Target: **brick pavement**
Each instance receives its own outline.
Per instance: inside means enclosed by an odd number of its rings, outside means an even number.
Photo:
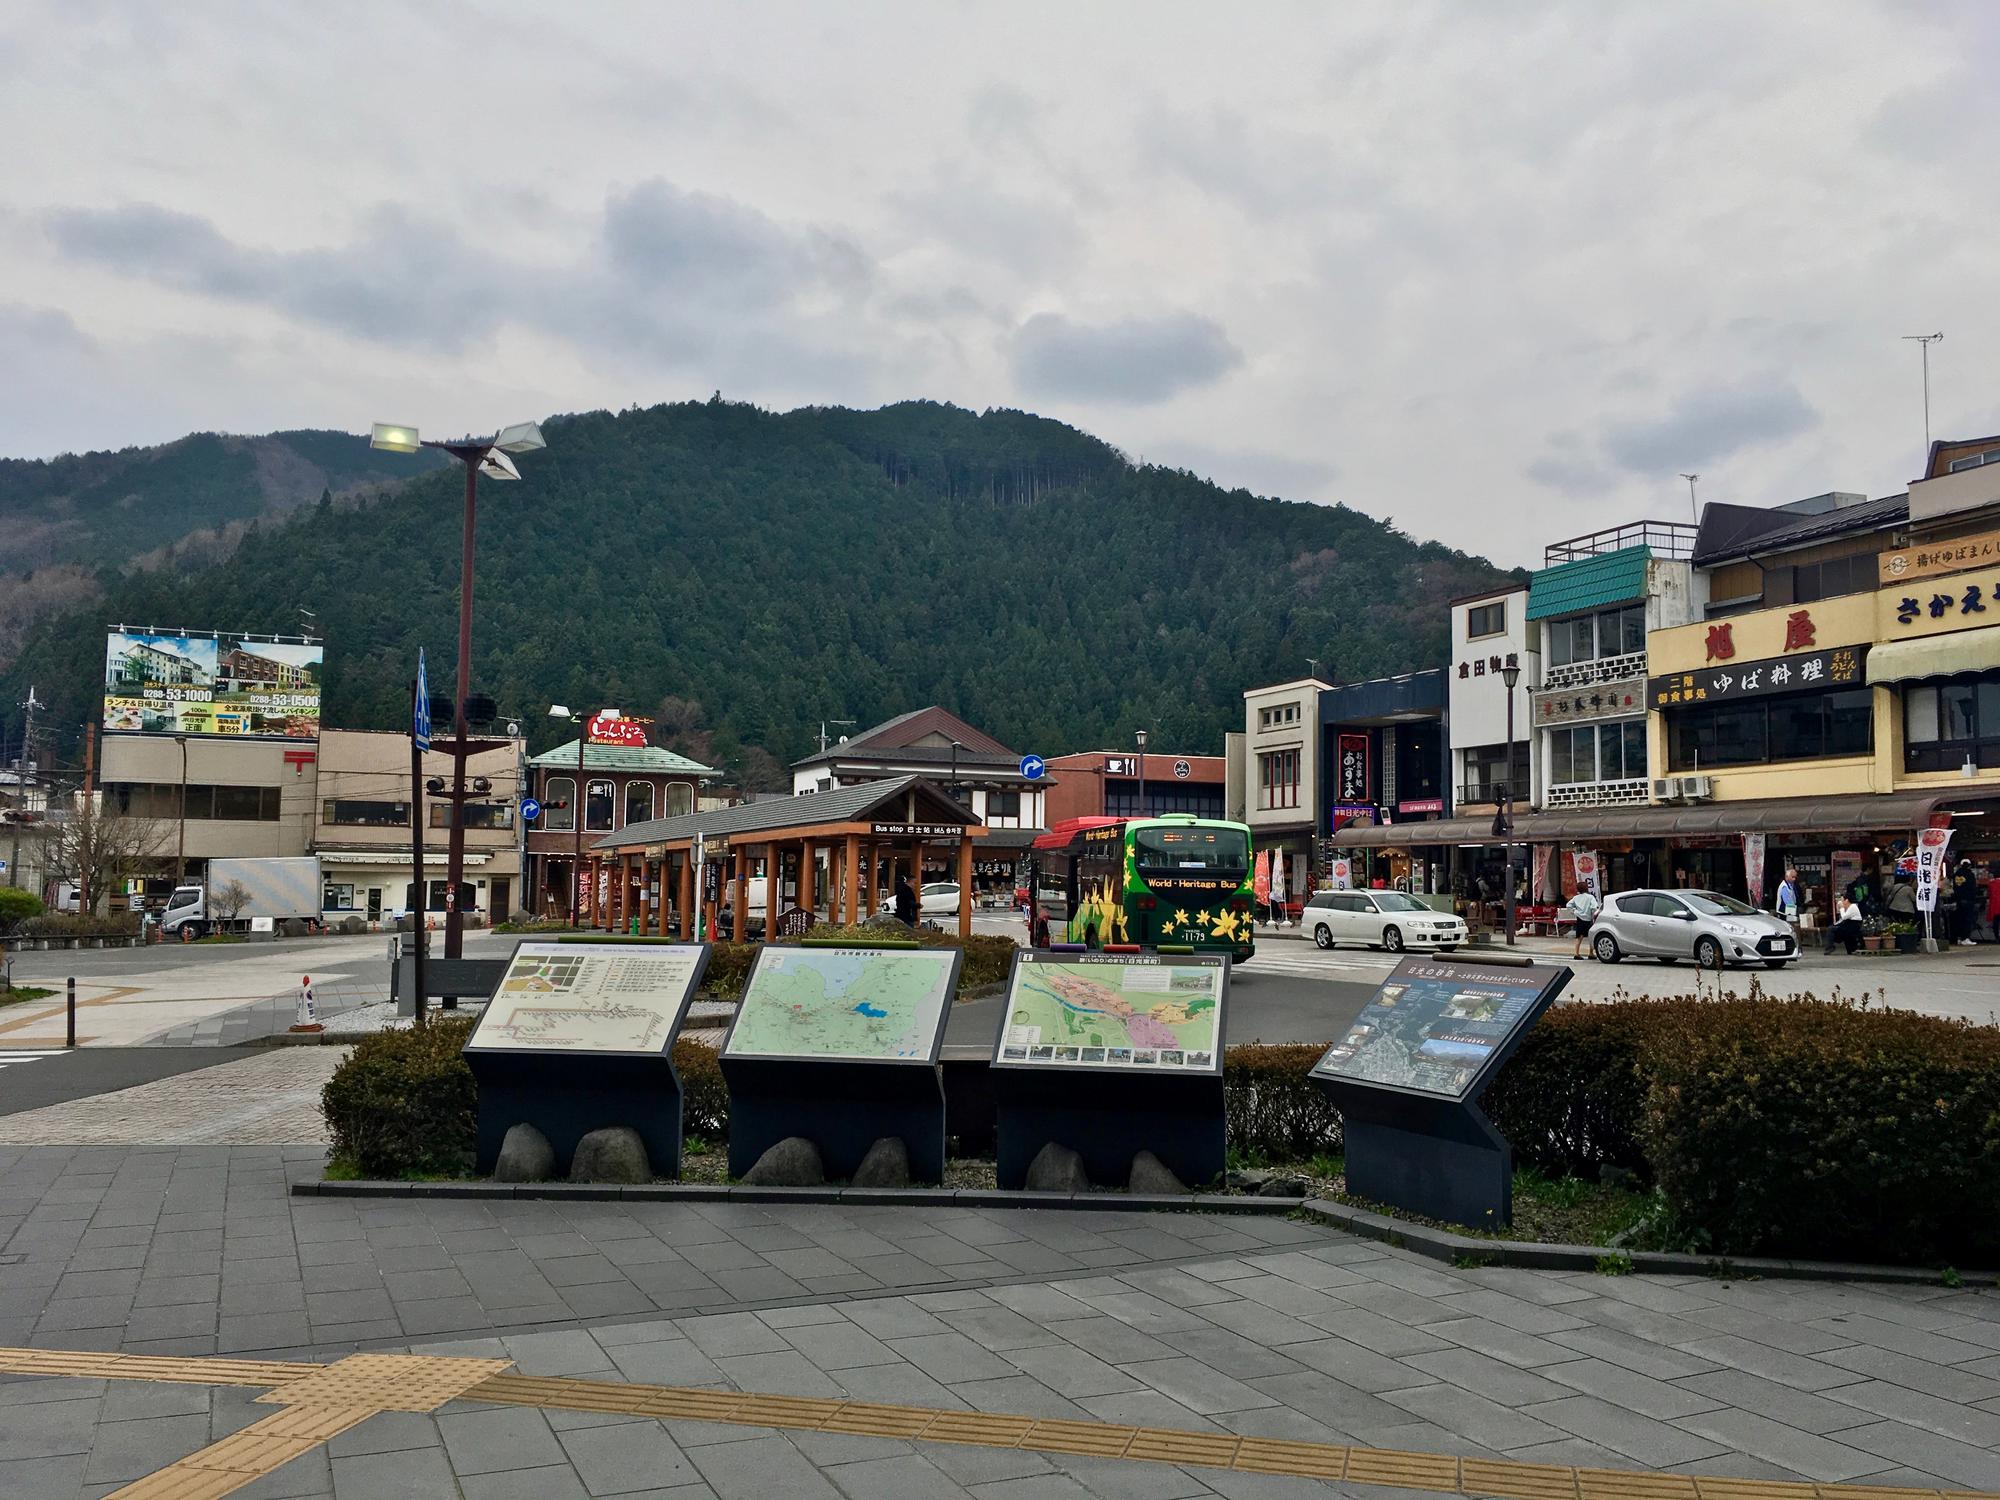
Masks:
[[[2000,1295],[1959,1290],[1457,1269],[1292,1220],[1045,1211],[593,1202],[291,1199],[286,1180],[318,1171],[318,1148],[0,1148],[0,1345],[327,1360],[361,1349],[511,1358],[525,1372],[1114,1422],[1542,1462],[1765,1478],[2000,1489]],[[378,1415],[240,1493],[248,1495],[723,1496],[1236,1497],[1392,1493],[1288,1478],[1045,1453],[460,1403],[436,1413]],[[99,1495],[254,1420],[253,1392],[22,1376],[0,1379],[0,1497]]]

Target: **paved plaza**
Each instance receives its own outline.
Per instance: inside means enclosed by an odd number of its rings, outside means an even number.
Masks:
[[[291,1197],[288,1183],[319,1174],[318,1146],[0,1147],[0,1347],[325,1363],[363,1351],[509,1360],[514,1374],[623,1385],[868,1403],[919,1413],[910,1429],[964,1435],[939,1413],[1001,1413],[1104,1430],[1243,1437],[1551,1466],[1574,1487],[1591,1469],[1952,1489],[2000,1488],[2000,1295],[1972,1290],[1458,1269],[1288,1217],[841,1205]],[[235,1492],[253,1497],[584,1496],[1108,1497],[1406,1495],[1430,1491],[975,1442],[837,1432],[460,1398],[437,1409],[372,1414]],[[20,1373],[0,1377],[0,1496],[31,1500],[106,1495],[272,1413],[250,1386]],[[1471,1462],[1443,1493],[1482,1493]]]

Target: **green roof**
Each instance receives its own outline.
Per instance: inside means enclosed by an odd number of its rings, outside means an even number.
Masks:
[[[1650,548],[1643,544],[1541,570],[1531,575],[1526,618],[1531,621],[1570,614],[1645,599],[1647,588],[1647,565],[1651,556]]]
[[[591,743],[584,746],[584,764],[586,771],[673,773],[698,776],[718,774],[714,769],[664,748],[649,746],[629,746]],[[557,771],[576,768],[579,742],[571,741],[529,759],[530,766]]]

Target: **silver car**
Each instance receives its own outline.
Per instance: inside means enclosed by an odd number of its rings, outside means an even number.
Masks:
[[[1593,954],[1602,962],[1615,963],[1626,957],[1650,957],[1670,965],[1686,958],[1706,968],[1759,963],[1776,970],[1799,958],[1798,940],[1788,921],[1724,894],[1700,890],[1634,890],[1607,896],[1589,931]]]

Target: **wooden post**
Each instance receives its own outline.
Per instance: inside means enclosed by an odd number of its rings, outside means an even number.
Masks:
[[[766,941],[770,940],[775,934],[775,923],[784,908],[782,896],[783,885],[782,850],[779,844],[772,842],[765,845],[766,879]]]
[[[860,840],[858,835],[849,834],[845,840],[843,888],[845,906],[850,924],[861,920],[858,910],[860,895]]]
[[[701,868],[696,870],[696,878],[700,883],[701,891],[697,899],[702,901],[704,909],[704,931],[712,941],[716,937],[718,917],[718,902],[707,898],[706,871],[707,866],[717,861],[704,859]]]
[[[971,933],[973,844],[969,837],[964,837],[959,844],[957,866],[960,892],[959,907],[959,935],[962,942],[970,938]]]
[[[875,914],[878,905],[877,886],[877,871],[879,860],[879,852],[872,841],[862,843],[862,900],[861,909],[864,921]]]
[[[683,942],[692,939],[695,889],[692,855],[691,849],[681,854],[679,864],[679,928],[678,935]]]
[[[747,889],[749,861],[747,848],[739,845],[732,851],[732,861],[735,875],[732,911],[734,941],[748,942],[748,912]]]
[[[816,848],[812,841],[804,840],[801,845],[799,860],[799,906],[810,913],[816,911],[817,900],[815,863],[816,859]]]

